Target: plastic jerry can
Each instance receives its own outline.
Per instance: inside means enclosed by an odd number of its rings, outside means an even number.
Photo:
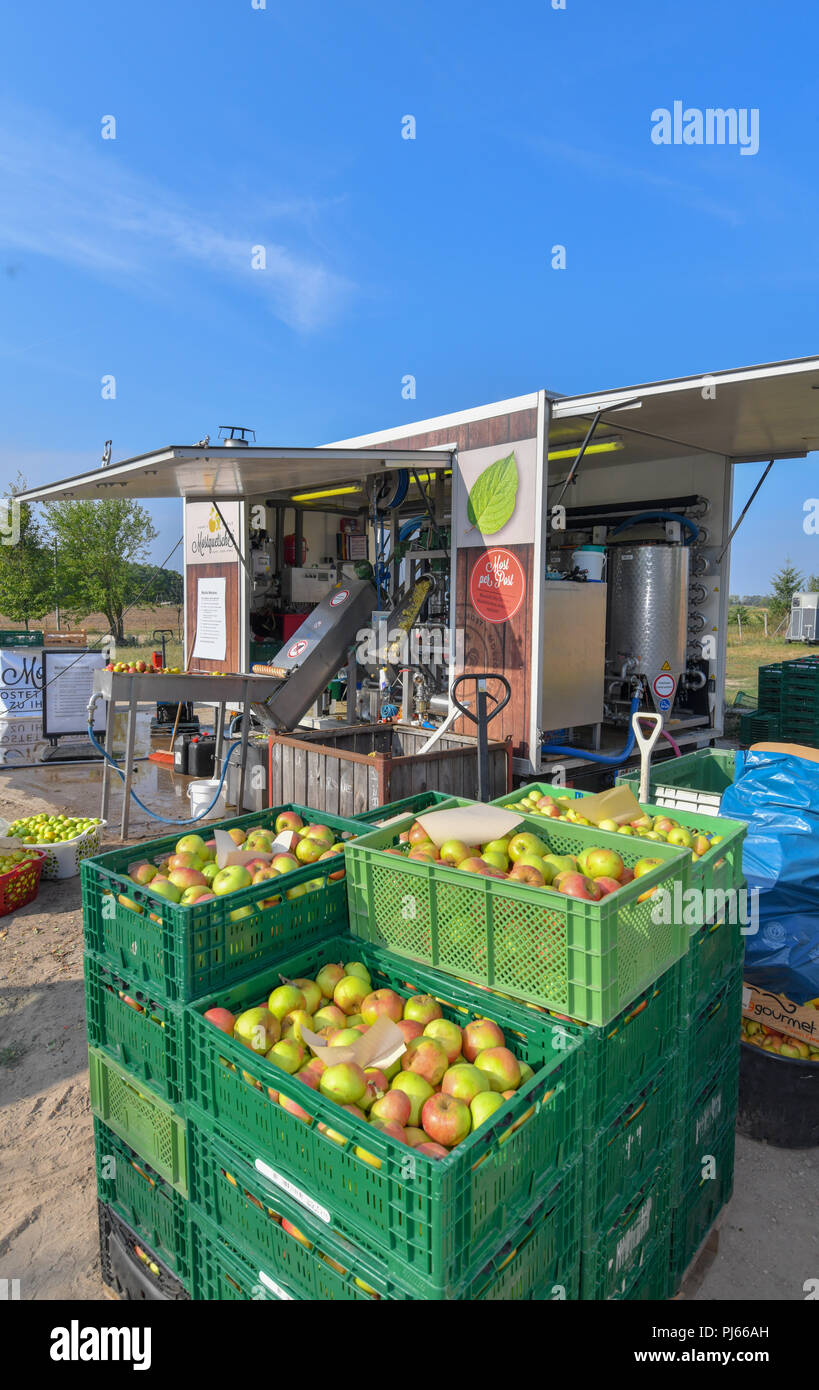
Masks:
[[[184,774],[188,774],[189,750],[189,746],[191,739],[191,735],[186,733],[184,734],[178,734],[174,741],[173,748],[173,767],[175,772]]]
[[[210,778],[214,774],[216,743],[215,737],[203,737],[195,734],[190,740],[188,748],[187,773],[192,776]]]

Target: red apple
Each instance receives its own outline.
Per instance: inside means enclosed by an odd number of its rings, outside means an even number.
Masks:
[[[546,882],[544,874],[532,865],[518,861],[509,872],[508,876],[509,880],[522,882],[531,886],[544,887]]]
[[[414,1039],[423,1035],[425,1025],[413,1020],[404,1019],[399,1021],[397,1025],[402,1034],[407,1045]]]
[[[498,1025],[491,1020],[486,1018],[474,1020],[465,1026],[463,1033],[463,1041],[462,1045],[463,1055],[468,1063],[474,1062],[479,1053],[487,1049],[503,1046],[505,1042],[504,1034]]]
[[[442,1043],[433,1038],[425,1036],[412,1040],[401,1059],[402,1071],[411,1071],[421,1076],[435,1089],[439,1086],[449,1066],[447,1053]]]
[[[304,827],[304,822],[298,813],[291,811],[285,811],[278,815],[275,822],[275,830],[277,835],[284,831],[297,831]]]
[[[235,1016],[228,1010],[220,1007],[213,1007],[202,1016],[228,1035],[233,1036],[236,1020]]]
[[[439,1093],[429,1098],[425,1103],[422,1110],[422,1125],[429,1138],[447,1148],[452,1148],[466,1138],[471,1128],[471,1114],[468,1106],[464,1101],[450,1095]]]
[[[409,1121],[412,1107],[410,1097],[402,1090],[390,1089],[372,1103],[370,1112],[372,1119],[380,1119],[388,1122],[393,1121],[404,1127]]]
[[[428,1141],[414,1146],[414,1152],[426,1155],[432,1158],[440,1159],[448,1156],[449,1150],[445,1148],[440,1144],[432,1141]]]
[[[405,1000],[393,990],[385,988],[370,992],[362,1001],[360,1011],[363,1022],[370,1026],[375,1023],[376,1019],[383,1014],[396,1023],[402,1020]]]

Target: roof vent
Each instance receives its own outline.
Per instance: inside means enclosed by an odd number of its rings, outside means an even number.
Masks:
[[[219,437],[221,444],[227,447],[248,447],[251,443],[255,444],[255,431],[246,427],[219,425]]]

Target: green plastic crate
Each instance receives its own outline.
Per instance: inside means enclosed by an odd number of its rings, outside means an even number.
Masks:
[[[724,915],[720,920],[691,928],[689,948],[681,963],[681,994],[680,1015],[683,1022],[692,1018],[704,1007],[714,990],[740,967],[744,959],[745,941],[739,921],[732,922]]]
[[[417,815],[431,809],[439,809],[453,801],[452,794],[431,790],[413,795],[380,807],[372,808],[353,817],[354,821],[374,824],[408,814]]]
[[[758,671],[758,707],[761,712],[776,714],[780,713],[782,687],[782,663],[772,663],[765,666],[760,667]]]
[[[86,1024],[89,1045],[103,1051],[124,1069],[174,1105],[180,1104],[183,1096],[183,1020],[180,1008],[172,1006],[144,991],[134,979],[111,969],[109,963],[86,952],[84,958]]]
[[[620,1210],[607,1227],[597,1234],[592,1244],[583,1246],[581,1253],[581,1298],[593,1301],[621,1300],[631,1298],[642,1272],[649,1269],[657,1241],[665,1238],[670,1216],[670,1198],[673,1158],[669,1149],[659,1159],[656,1167],[641,1187]]]
[[[30,631],[0,630],[0,648],[38,648],[44,646],[44,631]]]
[[[735,1127],[738,1104],[740,1060],[740,1050],[736,1049],[720,1060],[713,1069],[693,1101],[680,1104],[675,1145],[675,1173],[673,1189],[675,1203],[679,1203],[684,1193],[701,1178],[703,1159],[714,1152],[714,1147],[725,1129]]]
[[[584,1248],[590,1248],[655,1169],[660,1155],[667,1149],[675,1134],[679,1079],[677,1057],[672,1053],[661,1069],[633,1097],[613,1122],[584,1145],[582,1236]]]
[[[97,1049],[89,1048],[90,1103],[93,1113],[184,1197],[188,1196],[186,1123],[184,1117],[163,1099]]]
[[[745,748],[757,743],[778,740],[781,735],[781,719],[779,714],[766,711],[754,711],[741,715],[739,723],[739,741]]]
[[[242,1161],[231,1144],[206,1131],[206,1121],[193,1117],[191,1128],[191,1171],[193,1224],[206,1238],[200,1250],[197,1236],[195,1298],[235,1297],[236,1289],[225,1285],[224,1256],[244,1297],[268,1296],[318,1301],[377,1298],[393,1300],[577,1298],[579,1271],[579,1176],[577,1164],[571,1165],[559,1184],[517,1213],[513,1212],[495,1245],[478,1259],[465,1259],[459,1287],[442,1292],[436,1285],[419,1278],[413,1268],[363,1249],[305,1210],[283,1190],[272,1188],[259,1173]],[[298,1231],[309,1247],[280,1224],[282,1218]]]
[[[638,1270],[632,1282],[617,1301],[663,1301],[669,1298],[671,1291],[670,1255],[671,1243],[671,1224],[669,1219],[664,1230],[660,1232],[646,1252],[644,1261]]]
[[[554,891],[477,875],[387,852],[412,823],[410,819],[359,837],[345,852],[351,932],[363,939],[434,968],[554,1010],[578,1020],[604,1026],[687,950],[687,929],[675,920],[661,925],[653,921],[654,903],[637,899],[652,887],[687,889],[691,862],[688,852],[651,841],[651,855],[663,861],[658,867],[599,902],[585,902]],[[647,854],[643,842],[606,832],[523,816],[520,825],[537,834],[553,853],[578,853],[592,843],[615,849],[629,867]]]
[[[191,1275],[188,1203],[165,1179],[131,1149],[111,1130],[95,1117],[94,1122],[97,1185],[98,1197],[119,1216],[190,1292]]]
[[[341,1235],[377,1255],[396,1260],[415,1277],[436,1285],[443,1296],[463,1280],[465,1256],[497,1240],[505,1229],[509,1212],[546,1190],[580,1151],[581,1057],[583,1041],[560,1024],[503,1000],[488,1000],[461,984],[455,1004],[448,1003],[449,978],[415,971],[403,961],[347,936],[313,948],[252,979],[189,1006],[186,1011],[186,1101],[204,1114],[250,1167],[265,1163],[272,1193],[278,1176],[293,1185],[290,1193],[307,1206],[319,1203]],[[282,978],[313,977],[323,963],[360,959],[369,968],[374,988],[391,987],[403,995],[432,992],[442,1001],[444,1014],[462,1024],[489,1012],[503,1029],[508,1047],[535,1068],[535,1076],[445,1159],[435,1160],[413,1152],[329,1101],[216,1029],[201,1016],[217,1004],[235,1014],[264,1000]],[[297,1100],[313,1119],[308,1125],[269,1098],[268,1088]],[[329,1125],[343,1143],[318,1130],[319,1122]],[[356,1153],[357,1147],[381,1166]]]
[[[688,1267],[721,1211],[730,1199],[733,1189],[735,1134],[734,1125],[727,1125],[713,1145],[713,1176],[699,1177],[687,1190],[674,1211],[672,1222],[671,1257],[671,1275],[673,1293],[678,1290]]]
[[[675,806],[681,810],[691,810],[714,815],[718,813],[723,791],[734,782],[735,754],[733,750],[707,748],[675,758],[669,758],[650,767],[649,794],[651,802],[667,809]],[[640,774],[636,772],[617,776],[616,785],[629,785],[635,796],[639,796]]]
[[[709,999],[689,1021],[682,1026],[680,1037],[680,1086],[681,1110],[693,1103],[702,1085],[702,1078],[710,1075],[715,1068],[739,1053],[742,1003],[743,967],[741,962],[729,976],[718,985]]]
[[[705,833],[718,834],[722,837],[720,843],[709,850],[690,866],[689,887],[699,890],[726,891],[740,887],[744,882],[742,874],[742,842],[747,832],[747,823],[675,807],[673,817],[679,824],[691,830],[701,830]],[[492,804],[513,808],[524,794],[533,790],[555,798],[559,796],[574,800],[585,798],[595,793],[543,783],[533,783],[519,788],[508,796],[496,799]],[[642,807],[650,816],[667,815],[670,807],[645,803]]]
[[[329,879],[339,872],[339,861],[308,865],[272,881],[187,907],[158,898],[127,877],[127,867],[142,858],[153,860],[173,851],[179,834],[140,845],[119,849],[84,861],[81,868],[85,942],[88,948],[169,1001],[184,1003],[257,970],[292,947],[347,929],[346,889],[343,879]],[[347,836],[360,833],[361,826],[350,820],[290,804],[224,821],[207,829],[272,827],[282,810],[294,810]],[[262,909],[258,903],[282,891],[323,877],[325,885],[301,896]],[[253,915],[231,922],[231,915],[244,906],[254,907]],[[117,901],[122,894],[135,904],[135,909]]]

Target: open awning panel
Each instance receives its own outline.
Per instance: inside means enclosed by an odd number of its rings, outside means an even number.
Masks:
[[[402,468],[422,469],[425,473],[453,466],[450,451],[304,448],[228,447],[170,446],[157,451],[31,490],[20,495],[26,502],[95,499],[112,497],[203,500],[270,497],[286,499],[291,493],[340,484],[360,482]]]
[[[737,462],[761,459],[799,457],[819,448],[819,356],[640,385],[582,396],[564,397],[552,404],[550,447],[582,439],[595,412],[604,409],[594,438],[615,437],[623,446],[612,453],[590,457],[583,467],[673,458],[698,452],[723,456]],[[627,402],[626,408],[611,409]]]

